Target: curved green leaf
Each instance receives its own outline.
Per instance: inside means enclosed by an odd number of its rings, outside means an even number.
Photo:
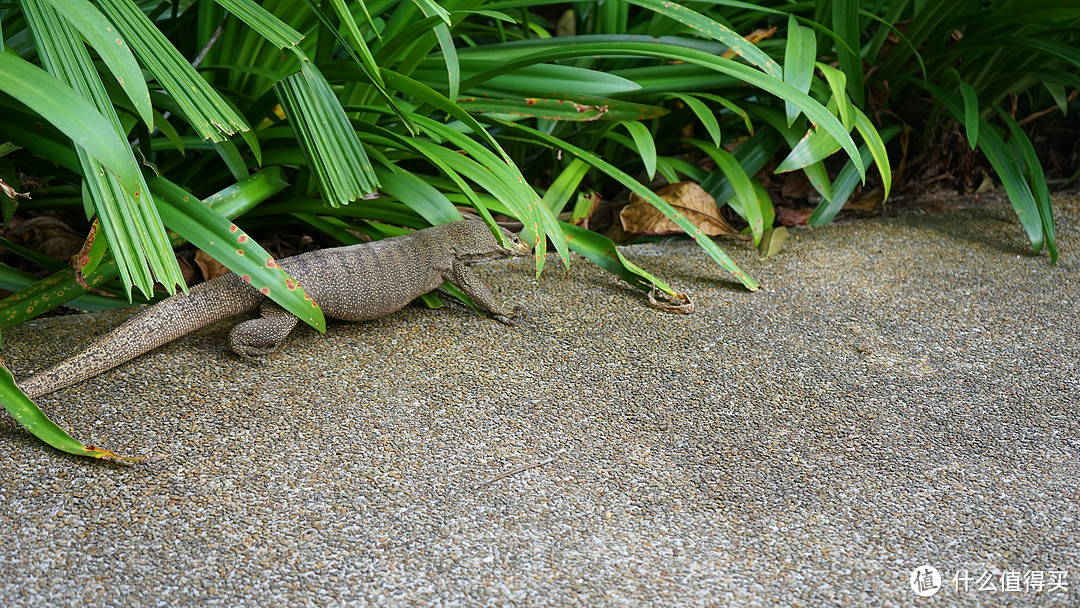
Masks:
[[[567,222],[559,222],[567,236],[567,241],[571,248],[602,268],[621,278],[631,285],[643,291],[649,291],[656,288],[676,298],[685,298],[684,294],[678,294],[668,285],[625,258],[612,241],[605,236]]]
[[[964,126],[967,139],[972,150],[976,148],[979,137],[980,117],[978,96],[974,88],[965,82],[957,70],[950,66],[945,72],[956,80],[962,98],[964,111],[961,121]]]
[[[795,89],[805,93],[809,92],[813,78],[817,47],[815,34],[812,30],[798,25],[794,15],[789,15],[788,26],[788,38],[785,47],[784,81]],[[789,126],[798,118],[800,112],[798,108],[789,102],[785,102],[787,122]]]
[[[701,232],[699,228],[687,219],[669,204],[636,180],[596,155],[567,142],[527,126],[503,121],[494,121],[508,131],[523,133],[574,156],[599,169],[645,199],[678,225],[708,253],[719,265],[730,272],[745,286],[751,290],[757,290],[760,286],[755,279],[743,271],[709,238]]]
[[[836,53],[840,69],[845,76],[845,84],[847,95],[858,105],[862,105],[864,97],[863,75],[862,62],[858,52],[861,46],[860,41],[861,28],[859,24],[859,0],[831,0],[832,18],[832,29],[843,43],[836,46]],[[841,105],[841,116],[845,112]]]
[[[1043,227],[1043,231],[1047,250],[1051,258],[1051,264],[1055,264],[1058,258],[1055,235],[1055,230],[1051,198],[1042,166],[1032,143],[1017,121],[1002,110],[997,108],[998,113],[1009,129],[1011,146],[1019,151],[1019,156],[1026,167],[1026,175],[1027,181],[1031,186]]]
[[[639,122],[629,121],[623,121],[618,123],[625,128],[630,134],[633,139],[636,150],[641,158],[650,181],[654,178],[656,170],[656,159],[657,155],[656,146],[651,134],[645,126]]]
[[[878,169],[884,189],[883,199],[887,200],[891,192],[892,175],[891,166],[885,144],[885,139],[876,129],[868,116],[856,107],[852,108],[855,118],[855,127],[862,137],[872,155],[874,162]]]
[[[840,121],[810,96],[797,90],[780,80],[748,66],[695,49],[645,42],[626,42],[608,44],[588,43],[571,45],[561,48],[552,48],[508,62],[494,71],[501,72],[525,65],[564,58],[584,56],[610,56],[631,55],[657,57],[697,64],[737,78],[793,104],[835,139],[856,164],[861,176],[865,176],[865,170],[856,145]],[[472,78],[482,81],[488,76],[486,71]]]
[[[325,320],[321,309],[305,293],[302,287],[282,270],[267,252],[229,220],[163,177],[151,180],[159,213],[167,226],[200,249],[209,254],[247,282],[254,289],[258,290],[306,323],[320,332],[325,332]]]
[[[696,116],[705,128],[716,147],[722,145],[721,134],[721,128],[714,112],[705,104],[699,99],[693,95],[681,93],[673,93],[663,97],[677,99],[684,103]]]
[[[978,147],[983,152],[1001,180],[1011,203],[1026,232],[1034,252],[1039,252],[1045,244],[1045,234],[1040,210],[1034,195],[1022,170],[1012,152],[1000,134],[985,120],[980,119]],[[962,101],[953,93],[935,85],[925,84],[926,89],[936,96],[957,120],[963,119],[963,110]]]
[[[438,225],[461,220],[461,214],[445,195],[415,174],[399,168],[389,169],[378,167],[375,170],[381,184],[381,190],[414,210],[432,225]]]
[[[859,182],[859,177],[850,160],[843,168],[831,186],[831,196],[824,197],[807,220],[808,225],[816,227],[828,224],[839,212],[844,206]],[[897,134],[901,132],[902,128],[894,125],[883,130],[880,134],[880,138],[883,143],[888,141]],[[870,145],[864,144],[859,148],[865,165],[873,162],[874,158]]]
[[[116,175],[130,192],[140,191],[138,174],[126,142],[121,139],[112,125],[91,103],[75,92],[72,88],[41,69],[9,52],[0,52],[0,90],[10,95],[33,110],[64,133]]]
[[[119,35],[116,28],[96,7],[86,0],[47,0],[56,11],[69,21],[98,53],[131,101],[138,116],[149,127],[153,126],[152,108],[148,89],[138,63],[124,39]]]
[[[748,223],[751,229],[755,246],[759,244],[766,228],[762,211],[762,203],[758,198],[758,193],[751,178],[736,159],[724,149],[700,140],[688,139],[686,141],[702,150],[717,164],[717,168],[723,173],[735,192],[735,200],[716,201],[721,204],[726,202],[742,216]]]
[[[71,437],[65,430],[57,425],[50,419],[28,398],[19,390],[11,373],[6,367],[0,364],[0,399],[4,407],[15,420],[34,435],[49,445],[66,453],[106,460],[131,461],[139,460],[139,458],[122,457],[111,452],[91,445],[85,445]]]
[[[542,199],[543,203],[554,213],[561,213],[567,204],[577,192],[580,183],[587,173],[589,165],[580,159],[573,159],[570,164],[561,171],[548,188]]]
[[[825,64],[819,63],[814,64],[821,71],[829,86],[832,93],[832,101],[836,104],[837,112],[842,123],[846,129],[851,130],[853,119],[853,105],[847,93],[847,77],[844,72]]]
[[[773,77],[778,79],[782,78],[782,69],[774,60],[756,46],[726,26],[682,5],[666,0],[626,0],[630,3],[644,7],[689,26],[696,33],[707,36],[728,45],[735,54],[760,68]]]

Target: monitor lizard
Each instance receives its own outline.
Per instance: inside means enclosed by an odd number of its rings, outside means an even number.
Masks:
[[[311,251],[279,261],[280,267],[292,276],[328,317],[350,321],[370,321],[396,312],[420,296],[432,291],[447,281],[459,288],[480,308],[492,314],[492,318],[511,327],[526,317],[528,312],[518,304],[510,308],[499,304],[487,286],[475,275],[469,265],[478,261],[531,254],[531,246],[509,231],[501,229],[511,247],[502,245],[483,222],[463,220],[369,243]],[[17,384],[30,399],[84,381],[193,331],[232,316],[259,309],[261,316],[235,325],[228,336],[231,348],[248,362],[261,362],[263,357],[279,350],[299,319],[234,274],[226,274],[158,302],[100,338],[83,351]]]

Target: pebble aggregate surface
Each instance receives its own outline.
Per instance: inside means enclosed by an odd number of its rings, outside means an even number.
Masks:
[[[1001,202],[945,212],[840,222],[821,229],[794,229],[778,258],[762,262],[744,242],[720,243],[765,289],[749,294],[692,242],[629,246],[624,255],[696,300],[696,313],[683,316],[650,310],[641,293],[578,257],[568,272],[552,257],[539,280],[526,259],[485,264],[480,270],[498,295],[529,307],[531,319],[512,330],[456,305],[430,311],[416,305],[375,323],[332,323],[324,336],[302,327],[264,368],[249,366],[227,351],[228,322],[206,328],[92,380],[38,399],[44,411],[80,440],[146,460],[129,467],[70,457],[42,445],[6,415],[0,423],[0,606],[27,606],[1078,606],[1080,597],[1080,199],[1064,195],[1055,200],[1061,261],[1032,255],[1011,207]],[[120,311],[41,319],[4,332],[2,358],[18,378],[67,356],[133,313]],[[938,568],[943,587],[928,599],[916,596],[909,578],[923,564]]]

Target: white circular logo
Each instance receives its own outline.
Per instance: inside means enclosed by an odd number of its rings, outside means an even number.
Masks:
[[[932,566],[927,565],[923,565],[912,571],[910,577],[910,584],[913,591],[921,597],[930,597],[937,593],[941,587],[941,576],[938,570]]]

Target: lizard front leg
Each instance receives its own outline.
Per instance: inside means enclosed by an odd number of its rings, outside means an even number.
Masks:
[[[529,312],[522,306],[516,304],[509,308],[500,304],[494,295],[483,281],[479,279],[468,265],[458,263],[453,266],[446,278],[463,292],[480,308],[492,314],[492,318],[508,326],[514,326],[526,319]]]
[[[261,317],[242,322],[232,328],[229,338],[231,348],[248,363],[264,364],[264,357],[277,351],[283,346],[288,335],[297,324],[298,318],[270,300],[265,300],[260,306]]]

